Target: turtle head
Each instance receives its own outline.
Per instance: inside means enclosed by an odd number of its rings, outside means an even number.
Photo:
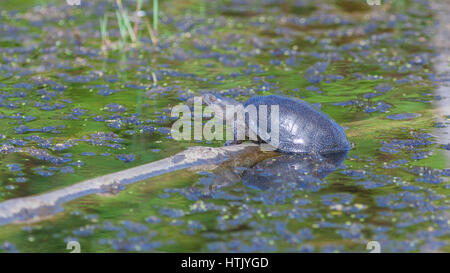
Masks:
[[[231,99],[217,95],[214,95],[210,93],[206,93],[202,95],[203,101],[209,106],[213,106],[217,107],[218,106],[223,109],[226,109],[226,106],[229,105],[234,105],[238,104],[237,102],[232,99]]]

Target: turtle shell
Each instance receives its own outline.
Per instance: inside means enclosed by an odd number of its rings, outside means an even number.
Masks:
[[[271,106],[278,105],[279,109],[279,118],[278,122],[279,128],[279,145],[276,147],[279,151],[289,153],[309,153],[314,152],[322,154],[342,152],[350,150],[351,147],[343,129],[332,119],[327,115],[305,101],[295,98],[273,95],[267,96],[254,96],[247,100],[242,106],[247,107],[253,104],[258,110],[261,105],[267,105],[267,132],[271,132]],[[260,116],[258,116],[258,121],[254,120],[250,115],[246,115],[246,125],[251,130],[253,130],[260,136],[255,127],[259,120]]]

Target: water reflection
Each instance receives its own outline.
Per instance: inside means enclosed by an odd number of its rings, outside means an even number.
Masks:
[[[296,184],[301,185],[307,183],[311,180],[323,179],[338,168],[345,158],[348,152],[340,152],[342,153],[331,154],[324,156],[298,155],[282,155],[278,157],[264,160],[253,167],[243,172],[242,179],[243,182],[246,186],[262,190],[267,190],[276,189],[284,186],[287,184]]]
[[[240,158],[232,160],[232,164],[224,165],[214,171],[216,175],[214,183],[215,187],[220,187],[227,186],[242,181],[245,186],[260,190],[273,190],[286,187],[294,189],[303,188],[307,188],[311,185],[315,184],[337,169],[345,159],[347,152],[342,152],[326,155],[304,155],[282,154],[275,154],[275,153],[259,155],[259,160],[250,161],[248,156],[244,161]]]

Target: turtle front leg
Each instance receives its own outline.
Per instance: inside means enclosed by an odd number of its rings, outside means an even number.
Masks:
[[[228,146],[240,144],[242,143],[242,141],[232,140],[228,140],[230,141],[226,141],[224,145],[224,146]]]
[[[227,140],[224,145],[225,146],[237,145],[243,143],[243,140],[238,140],[238,135],[237,126],[239,126],[235,120],[234,122],[234,126],[232,127],[233,133],[232,131],[233,137],[233,139],[231,140]],[[245,127],[244,128],[245,130]]]

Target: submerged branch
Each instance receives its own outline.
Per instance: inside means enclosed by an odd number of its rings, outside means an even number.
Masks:
[[[190,148],[173,156],[164,159],[125,170],[91,179],[54,191],[34,196],[11,199],[0,203],[0,225],[3,225],[15,222],[31,222],[38,221],[57,213],[63,210],[62,205],[67,202],[91,194],[105,194],[117,192],[122,187],[126,185],[171,172],[193,167],[196,168],[208,166],[213,168],[223,162],[254,150],[259,150],[259,146],[254,144],[244,144],[215,148],[198,146]]]

